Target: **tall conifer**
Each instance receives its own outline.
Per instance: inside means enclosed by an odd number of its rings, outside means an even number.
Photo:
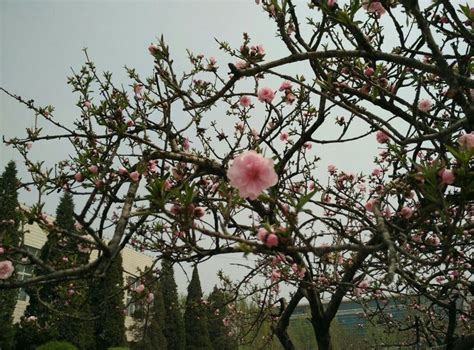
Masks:
[[[20,215],[17,209],[18,205],[18,198],[17,189],[18,183],[16,165],[12,160],[6,167],[0,179],[0,246],[6,249],[11,246],[18,246],[20,239],[19,229],[20,221]],[[18,292],[17,288],[16,289],[0,290],[0,322],[1,326],[0,337],[0,349],[8,350],[12,349],[14,340],[13,321],[13,314],[17,300]],[[15,273],[9,278],[15,278]],[[1,255],[0,260],[4,260]]]
[[[208,320],[209,337],[214,350],[238,350],[238,343],[236,337],[230,335],[231,330],[225,326],[225,320],[229,314],[227,306],[228,302],[228,297],[225,292],[219,289],[215,286],[208,298],[209,307]]]
[[[125,327],[123,277],[122,256],[118,254],[107,271],[105,277],[92,281],[90,288],[90,293],[92,310],[96,318],[95,323],[95,336],[97,349],[106,349],[110,347],[116,347],[126,345],[125,331]]]
[[[165,309],[165,319],[164,332],[168,345],[168,350],[185,350],[185,332],[183,319],[180,308],[177,291],[177,286],[174,277],[173,267],[170,261],[166,260],[163,260],[162,267],[162,275],[160,280],[161,282],[163,297],[163,301]]]
[[[194,267],[191,281],[188,287],[188,292],[184,317],[185,321],[186,339],[186,350],[207,350],[212,348],[209,337],[207,319],[207,309],[203,302],[203,296],[198,271],[197,267]]]

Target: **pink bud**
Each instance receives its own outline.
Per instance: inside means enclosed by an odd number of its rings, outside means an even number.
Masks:
[[[455,179],[455,177],[454,173],[450,170],[443,168],[440,172],[440,173],[443,183],[450,185],[454,183]]]
[[[376,138],[377,142],[381,144],[386,143],[390,140],[390,138],[384,131],[380,130],[376,132]]]
[[[289,137],[289,136],[288,132],[285,131],[281,133],[279,137],[281,141],[287,141]]]
[[[372,76],[375,72],[373,68],[371,67],[367,67],[364,71],[364,75],[366,75],[368,77]]]
[[[129,174],[131,180],[135,182],[139,180],[140,176],[140,173],[137,171],[135,171]]]
[[[154,299],[154,294],[150,292],[147,296],[146,300],[148,304],[152,303],[152,302]]]
[[[405,218],[407,218],[407,219],[411,217],[413,213],[412,209],[408,207],[402,207],[400,211],[400,215]]]
[[[88,170],[93,174],[97,174],[98,172],[98,167],[96,165],[93,165],[89,166]]]
[[[152,56],[155,56],[159,51],[159,49],[157,45],[153,44],[151,44],[148,48],[149,51]]]
[[[128,172],[126,168],[122,166],[120,166],[118,170],[118,173],[121,175],[126,175]]]
[[[279,241],[278,236],[272,233],[271,233],[267,236],[265,244],[269,247],[274,247],[278,246]]]
[[[85,179],[84,178],[81,172],[77,172],[74,176],[74,178],[77,182],[81,182]]]
[[[145,288],[144,284],[140,283],[142,284],[138,285],[135,289],[135,292],[140,294],[141,293],[145,290]]]
[[[198,218],[200,218],[204,216],[205,214],[205,209],[202,207],[196,207],[194,210],[194,216]]]

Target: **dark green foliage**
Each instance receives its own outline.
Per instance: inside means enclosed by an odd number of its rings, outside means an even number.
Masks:
[[[40,346],[35,349],[37,350],[78,350],[78,348],[72,344],[68,342],[64,341],[51,341],[47,343]]]
[[[142,307],[133,315],[135,320],[134,334],[137,341],[137,344],[132,348],[138,350],[153,350],[158,349],[163,350],[167,350],[167,341],[163,333],[163,329],[165,321],[165,312],[161,286],[159,282],[152,282],[152,281],[146,284],[152,287],[150,289],[154,295],[154,299],[151,305],[143,297],[140,301]]]
[[[58,283],[27,289],[30,299],[30,303],[24,315],[37,317],[37,321],[33,324],[27,320],[22,320],[17,344],[17,348],[24,343],[24,339],[28,338],[28,349],[43,343],[46,340],[56,339],[70,342],[82,350],[92,350],[96,348],[94,338],[90,336],[94,331],[94,326],[90,309],[87,282],[82,280]],[[76,238],[72,237],[67,233],[76,233],[74,226],[74,205],[72,195],[66,192],[61,198],[56,211],[56,225],[58,229],[48,233],[48,239],[40,253],[40,258],[59,269],[68,268],[76,265],[78,261],[82,262],[88,258],[85,254],[79,252]],[[45,273],[39,269],[35,272],[39,275]]]
[[[212,348],[209,337],[207,321],[207,309],[203,302],[203,296],[197,267],[194,267],[191,281],[188,287],[188,293],[186,301],[186,307],[184,315],[186,335],[186,349],[191,350],[196,350],[201,349],[203,350]]]
[[[90,297],[92,310],[96,318],[95,323],[95,327],[96,349],[105,349],[116,346],[122,346],[126,344],[125,333],[125,327],[123,278],[122,257],[118,254],[105,274],[104,278],[93,280],[90,287]]]
[[[215,286],[208,298],[209,307],[208,320],[208,327],[210,340],[212,345],[215,350],[238,350],[238,342],[235,336],[229,336],[230,329],[224,325],[224,320],[229,314],[227,306],[229,300],[225,292],[222,291]]]
[[[59,319],[56,325],[61,339],[67,340],[82,349],[87,350],[95,349],[95,345],[94,338],[90,336],[94,330],[89,302],[88,291],[86,281],[77,280],[71,283],[66,282],[55,288],[60,288],[62,300],[67,301],[67,305],[60,307],[63,314]],[[78,251],[77,240],[72,237],[68,237],[64,233],[59,235],[61,239],[56,246],[50,247],[50,257],[54,257],[58,262],[67,250],[67,256],[71,264],[75,265],[78,260],[82,262],[88,258]],[[67,232],[76,232],[74,225],[75,221],[74,216],[74,205],[72,195],[66,192],[61,199],[56,212],[56,225],[61,229]]]
[[[21,217],[19,213],[16,209],[18,206],[18,198],[17,189],[18,183],[16,166],[14,162],[9,162],[0,179],[0,245],[6,249],[10,246],[18,246],[20,240],[19,227]],[[14,329],[12,324],[13,320],[12,316],[16,303],[18,293],[18,289],[12,289],[8,290],[0,290],[0,323],[1,327],[0,336],[0,349],[7,350],[12,349],[14,340]],[[15,273],[9,278],[15,278]],[[0,260],[4,260],[1,255]]]
[[[174,277],[174,273],[172,265],[169,261],[164,260],[162,264],[162,271],[161,282],[165,314],[164,333],[168,346],[168,350],[185,350],[185,334],[184,323],[179,304],[176,283]]]

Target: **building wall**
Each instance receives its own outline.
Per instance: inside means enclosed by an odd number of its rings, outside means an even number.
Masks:
[[[138,252],[130,248],[124,248],[122,252],[124,275],[124,284],[138,274],[139,270],[143,271],[147,267],[152,266],[153,260],[151,256]],[[39,253],[40,250],[47,240],[47,235],[36,223],[32,225],[27,225],[23,228],[25,233],[24,238],[24,244],[30,251]],[[19,322],[24,313],[28,303],[26,294],[20,290],[19,296],[14,313],[14,323]],[[26,278],[33,273],[32,269],[20,269],[17,271],[20,278]],[[128,329],[133,323],[133,318],[127,315],[125,318],[125,325]],[[125,306],[130,299],[130,292],[126,289],[124,302]],[[127,333],[127,339],[132,340],[131,334]],[[91,258],[94,258],[93,253]]]

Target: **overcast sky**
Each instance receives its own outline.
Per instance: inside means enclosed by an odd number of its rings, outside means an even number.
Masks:
[[[72,68],[79,70],[84,61],[82,49],[87,47],[90,57],[96,64],[99,71],[111,71],[117,84],[129,85],[123,66],[135,67],[140,75],[146,76],[152,71],[153,60],[146,48],[162,34],[169,45],[176,64],[176,71],[181,72],[187,67],[186,48],[194,52],[216,57],[219,65],[226,70],[228,59],[218,51],[214,38],[225,40],[235,47],[241,46],[243,32],[248,32],[252,38],[252,43],[263,44],[267,53],[267,60],[289,55],[282,43],[275,38],[275,26],[253,0],[232,1],[228,0],[206,1],[188,0],[176,1],[44,1],[0,0],[0,13],[1,19],[0,86],[27,99],[34,99],[39,106],[52,105],[57,109],[54,114],[56,119],[69,125],[79,116],[79,111],[75,104],[78,96],[73,94],[66,82]],[[369,156],[362,162],[361,154],[376,154],[376,143],[371,139],[357,144],[347,144],[336,149],[330,146],[312,149],[323,159],[321,163],[321,174],[325,171],[327,164],[333,163],[349,171],[358,172],[369,167],[373,157]],[[24,129],[33,125],[33,114],[4,94],[0,94],[0,135],[6,138],[25,135]],[[52,162],[66,158],[68,150],[61,145],[51,143],[33,147],[32,156]],[[210,272],[222,263],[207,264],[206,276],[201,272],[203,287],[208,292],[216,281]],[[0,166],[2,170],[9,160],[19,160],[17,153],[1,144],[0,149]],[[52,197],[47,202],[46,210],[53,214],[57,203],[57,197]],[[22,191],[20,198],[22,202],[30,203],[35,199]],[[221,262],[238,262],[243,260],[229,257],[221,258]],[[180,291],[184,292],[184,279],[178,276]],[[26,178],[25,170],[18,163],[20,176]],[[232,274],[237,274],[236,269],[226,268]],[[295,1],[303,6],[307,1]]]

